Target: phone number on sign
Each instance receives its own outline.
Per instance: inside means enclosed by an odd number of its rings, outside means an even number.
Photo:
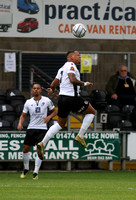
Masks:
[[[56,136],[57,139],[74,139],[78,133],[57,133]],[[99,133],[85,133],[84,138],[87,139],[99,139],[99,135],[100,137]]]

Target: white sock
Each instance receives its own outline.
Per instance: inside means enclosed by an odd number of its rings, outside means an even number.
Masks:
[[[24,167],[24,169],[29,170],[29,158],[30,160],[29,156],[29,152],[27,153],[23,153]]]
[[[84,136],[84,134],[90,125],[93,120],[94,116],[94,114],[86,114],[83,120],[83,122],[78,134],[82,139]]]
[[[37,154],[35,161],[35,168],[33,173],[37,173],[38,174],[42,161],[41,158],[40,160]]]
[[[42,141],[44,146],[45,146],[47,142],[48,142],[50,138],[54,136],[57,132],[58,132],[63,128],[57,123],[56,123],[50,127]]]

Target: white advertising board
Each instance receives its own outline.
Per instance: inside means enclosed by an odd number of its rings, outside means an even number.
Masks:
[[[0,26],[0,37],[23,37],[56,38],[75,38],[72,33],[72,27],[77,23],[82,23],[87,27],[87,32],[84,38],[87,39],[121,39],[136,40],[136,1],[132,0],[90,0],[83,0],[85,1],[77,0],[27,0],[5,0],[7,1],[0,0],[0,16],[6,14],[8,9],[13,15],[13,21],[12,26],[8,27],[8,31],[3,31],[1,23]],[[1,21],[7,21],[5,20],[1,17],[3,20]],[[35,19],[29,19],[33,17]],[[11,5],[9,8],[9,3]]]

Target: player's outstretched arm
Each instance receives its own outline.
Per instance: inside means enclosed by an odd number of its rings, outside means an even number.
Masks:
[[[74,73],[68,73],[68,77],[69,77],[71,83],[76,85],[85,86],[91,86],[94,84],[90,82],[84,82],[77,79]]]

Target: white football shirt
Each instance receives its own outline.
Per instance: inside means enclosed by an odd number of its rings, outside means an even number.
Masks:
[[[54,106],[51,100],[47,97],[41,96],[41,99],[39,101],[35,101],[33,97],[25,102],[23,111],[24,113],[28,113],[29,111],[30,117],[30,122],[27,128],[28,129],[43,129],[47,130],[47,125],[44,121],[43,118],[48,116],[47,115],[48,109],[51,110],[55,107]]]
[[[60,82],[60,90],[59,95],[75,96],[76,96],[76,93],[78,97],[79,95],[80,86],[77,85],[75,87],[70,81],[68,75],[68,73],[74,73],[77,79],[80,80],[80,74],[76,66],[73,62],[66,62],[58,71],[57,75],[56,76],[57,80],[58,78]]]

